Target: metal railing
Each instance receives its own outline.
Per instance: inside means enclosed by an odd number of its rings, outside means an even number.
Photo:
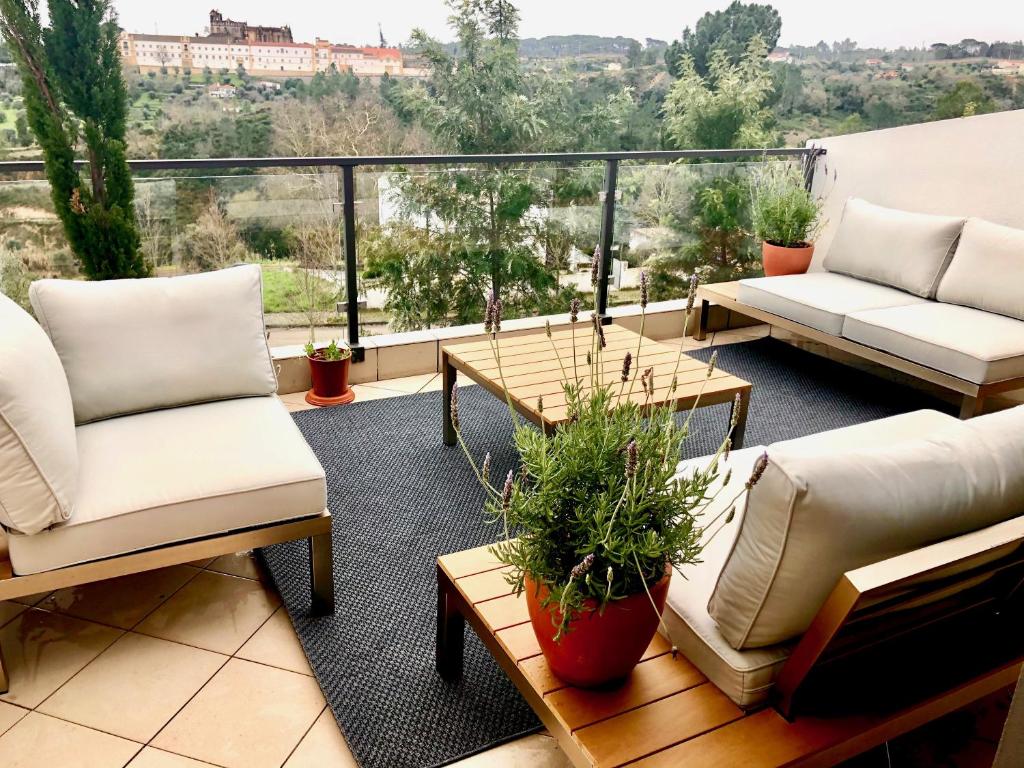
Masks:
[[[812,181],[816,159],[826,152],[821,147],[796,148],[548,153],[454,155],[417,155],[244,158],[201,158],[129,160],[130,169],[137,172],[230,169],[335,168],[341,173],[341,197],[343,228],[341,240],[345,263],[347,336],[356,361],[363,359],[364,354],[360,341],[358,295],[358,265],[356,241],[355,168],[397,166],[463,166],[468,165],[505,166],[516,164],[604,162],[604,183],[600,193],[601,215],[599,242],[602,256],[595,309],[604,323],[611,322],[607,315],[609,280],[612,268],[612,252],[619,164],[624,161],[673,161],[698,160],[718,162],[770,157],[800,158],[805,164],[805,178],[808,188]],[[0,174],[20,172],[46,173],[43,161],[0,161]],[[77,161],[80,168],[88,167],[86,161]]]

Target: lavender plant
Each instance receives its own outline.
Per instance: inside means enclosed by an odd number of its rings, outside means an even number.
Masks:
[[[599,317],[592,316],[588,331],[581,331],[578,300],[570,306],[572,353],[559,348],[548,324],[545,329],[559,363],[569,420],[548,437],[517,418],[506,387],[505,391],[521,466],[496,483],[490,477],[490,453],[478,465],[464,439],[460,427],[457,389],[452,392],[451,409],[458,441],[487,494],[486,515],[503,529],[502,539],[491,548],[500,561],[512,567],[508,581],[521,593],[527,576],[550,590],[545,605],[556,601],[560,615],[557,638],[571,629],[573,619],[590,608],[602,610],[609,602],[650,590],[665,574],[667,568],[695,563],[708,542],[732,519],[738,494],[714,520],[702,520],[702,512],[716,496],[709,491],[718,477],[721,459],[728,454],[734,422],[705,468],[676,478],[676,467],[698,400],[681,424],[671,403],[677,388],[681,345],[672,377],[656,384],[653,366],[642,370],[642,346],[624,353],[620,374],[605,380],[605,338]],[[502,384],[500,331],[502,308],[498,297],[489,298],[485,323]],[[649,284],[645,273],[641,278],[641,338],[646,317]],[[741,494],[755,484],[768,459],[763,457]],[[685,318],[692,314],[697,284],[691,280]],[[596,285],[600,256],[595,252],[591,281]],[[713,353],[704,382],[711,378],[717,356]],[[577,350],[577,337],[589,340],[587,350]],[[633,396],[638,377],[641,390]]]

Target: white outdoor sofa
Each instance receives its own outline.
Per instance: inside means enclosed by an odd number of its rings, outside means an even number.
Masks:
[[[754,709],[771,702],[787,717],[839,710],[887,712],[913,701],[923,722],[1011,684],[1024,657],[1024,593],[1024,405],[965,421],[934,411],[924,410],[789,441],[734,451],[722,466],[716,492],[730,469],[729,483],[703,513],[708,521],[724,511],[744,486],[758,457],[767,452],[768,464],[758,484],[736,506],[735,519],[713,538],[697,564],[681,568],[672,580],[664,616],[672,640],[685,657],[742,709]],[[707,457],[681,462],[681,476],[707,466]]]
[[[711,301],[811,340],[931,382],[963,395],[961,417],[968,418],[981,413],[986,396],[1024,388],[1024,232],[981,220],[920,214],[880,207],[856,198],[847,201],[837,231],[819,270],[804,274],[757,278],[706,286],[701,291],[701,321],[696,336],[701,339],[706,331],[708,305]]]
[[[263,322],[260,267],[240,266],[212,273],[184,277],[98,282],[44,280],[32,284],[30,297],[38,321],[0,294],[0,519],[10,559],[0,558],[0,601],[17,597],[297,539],[309,539],[311,556],[311,598],[314,612],[333,612],[330,523],[324,472],[280,400]],[[0,656],[0,690],[8,689]]]

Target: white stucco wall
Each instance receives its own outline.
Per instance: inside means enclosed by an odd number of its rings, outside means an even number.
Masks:
[[[813,190],[825,196],[824,227],[817,241],[814,264],[818,267],[829,246],[846,200],[853,195],[881,205],[928,213],[973,216],[1024,229],[1024,110],[1007,112],[914,125],[809,141],[808,145],[822,146],[829,151],[818,163]]]

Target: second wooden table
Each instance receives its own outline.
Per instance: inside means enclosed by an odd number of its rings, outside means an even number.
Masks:
[[[586,392],[591,375],[586,359],[592,346],[590,325],[580,324],[576,331],[557,331],[548,339],[544,331],[513,337],[504,337],[498,342],[501,361],[500,369],[492,342],[484,341],[447,345],[442,348],[442,367],[444,396],[443,427],[444,444],[455,445],[456,437],[451,418],[451,393],[459,371],[500,399],[504,399],[503,378],[513,406],[520,414],[549,433],[568,420],[567,406],[563,385],[564,377],[581,379]],[[602,352],[601,374],[605,385],[611,385],[616,393],[622,390],[621,401],[648,402],[638,378],[647,367],[654,370],[654,397],[647,403],[650,407],[671,403],[676,410],[728,403],[739,409],[732,447],[742,447],[752,384],[718,367],[708,379],[706,362],[682,354],[676,371],[676,360],[680,353],[677,344],[667,344],[648,339],[620,326],[610,325],[604,328],[607,345]],[[623,359],[627,351],[633,355],[629,382],[621,386]],[[675,371],[678,381],[677,391],[671,393],[671,380]],[[542,396],[544,408],[540,410],[538,401]]]

